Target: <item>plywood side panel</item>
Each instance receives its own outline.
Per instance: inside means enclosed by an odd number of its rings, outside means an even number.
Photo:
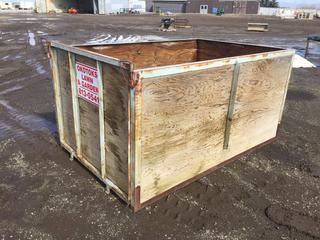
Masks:
[[[78,97],[79,104],[80,122],[81,147],[81,155],[88,161],[98,169],[101,169],[100,150],[100,139],[99,116],[99,108],[95,105]],[[76,56],[76,61],[87,65],[92,67],[96,67],[96,61],[84,57]]]
[[[233,66],[217,68],[205,71],[181,74],[174,76],[146,80],[143,84],[142,91],[142,120],[141,199],[142,203],[175,186],[231,158],[276,136],[281,105],[285,91],[288,70],[290,66],[290,58],[278,58],[280,59],[264,60],[241,64],[230,138],[229,148],[224,151],[223,146],[225,124],[233,70]]]
[[[232,57],[259,53],[275,51],[280,49],[273,48],[256,46],[252,46],[240,44],[227,43],[202,40],[198,40],[198,42],[197,61],[201,61],[217,59],[222,58]]]
[[[104,99],[105,136],[106,146],[105,145],[106,152],[106,176],[123,191],[128,193],[128,101],[129,87],[130,71],[106,64],[103,64],[103,71]]]
[[[185,73],[173,76],[150,79],[146,79],[142,85],[142,143],[141,176],[141,203],[167,190],[175,185],[188,179],[198,174],[206,168],[207,163],[219,164],[219,158],[213,158],[216,154],[220,153],[223,148],[223,143],[226,120],[227,109],[233,72],[233,66],[226,66],[207,70]]]
[[[60,85],[61,101],[62,115],[63,123],[64,141],[74,150],[76,150],[75,136],[74,121],[72,103],[71,85],[69,67],[68,53],[64,50],[56,49],[57,53],[57,61],[58,77]]]
[[[134,69],[148,68],[158,66],[163,66],[170,65],[179,64],[196,61],[197,57],[197,46],[196,41],[187,41],[183,42],[154,43],[127,44],[113,46],[111,45],[107,46],[87,47],[81,47],[81,48],[108,56],[114,57],[119,59],[123,61],[131,61],[134,65]]]
[[[283,96],[285,95],[287,79],[291,61],[291,57],[285,57],[283,58],[279,58],[254,62],[250,62],[241,64],[234,115],[234,118],[231,129],[230,145],[230,149],[242,148],[250,148],[268,140],[276,136],[277,126],[278,126],[282,103],[284,101]]]

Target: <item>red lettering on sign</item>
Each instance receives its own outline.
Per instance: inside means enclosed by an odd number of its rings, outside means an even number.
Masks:
[[[77,80],[78,96],[83,99],[87,101],[96,105],[99,105],[99,100],[98,93],[99,89],[98,88],[97,69],[93,67],[88,66],[78,62],[76,62],[76,72]]]

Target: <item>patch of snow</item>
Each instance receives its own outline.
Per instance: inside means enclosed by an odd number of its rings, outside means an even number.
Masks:
[[[35,46],[36,44],[35,40],[35,36],[34,33],[30,32],[29,30],[28,33],[28,39],[29,43],[31,46]]]
[[[312,63],[306,59],[296,54],[295,55],[293,61],[293,68],[315,68],[316,66]]]
[[[41,64],[36,64],[36,70],[38,74],[42,74],[46,73],[46,72],[44,68]]]
[[[126,37],[122,35],[118,36],[112,36],[109,34],[101,34],[97,36],[88,41],[87,43],[92,44],[97,44],[116,43],[130,43],[148,41],[159,41],[166,40],[168,39],[159,36],[153,35],[144,35],[146,36],[132,35],[126,36]]]

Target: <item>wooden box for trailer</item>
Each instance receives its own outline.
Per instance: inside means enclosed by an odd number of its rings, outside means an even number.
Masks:
[[[292,66],[294,51],[268,47],[197,39],[160,42],[70,46],[55,42],[50,43],[50,51],[53,74],[57,119],[61,145],[105,183],[108,190],[111,189],[132,207],[135,211],[140,209],[169,193],[203,176],[241,154],[276,137],[278,125],[281,119]]]

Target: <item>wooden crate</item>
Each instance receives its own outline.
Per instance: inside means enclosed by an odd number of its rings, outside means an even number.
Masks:
[[[267,23],[248,23],[248,31],[264,32],[270,31],[269,30],[269,24]]]
[[[197,39],[159,42],[120,44],[68,46],[54,41],[50,45],[58,126],[61,145],[100,179],[136,211],[177,189],[207,174],[245,152],[275,138],[283,110],[290,76],[294,51],[268,47]]]

